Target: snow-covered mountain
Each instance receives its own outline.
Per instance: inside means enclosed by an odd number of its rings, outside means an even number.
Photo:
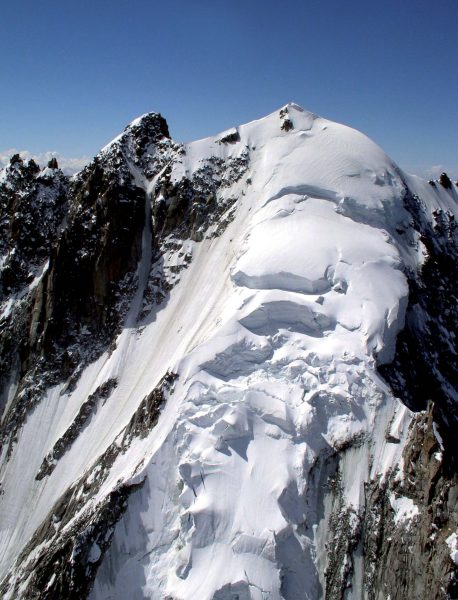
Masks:
[[[0,574],[2,599],[178,600],[458,599],[457,476],[458,373],[456,357],[457,290],[457,187],[445,175],[431,183],[404,173],[365,135],[290,104],[263,119],[224,132],[218,136],[183,145],[171,141],[165,120],[155,112],[136,119],[80,172],[69,180],[52,160],[45,170],[16,156],[0,174],[0,384],[2,416]]]

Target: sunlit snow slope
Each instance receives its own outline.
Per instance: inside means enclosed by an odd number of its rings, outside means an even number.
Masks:
[[[101,536],[92,542],[87,557],[90,600],[163,599],[316,599],[325,597],[332,514],[340,514],[350,538],[357,530],[368,483],[382,482],[402,467],[402,456],[413,415],[393,394],[376,369],[394,360],[397,334],[403,327],[410,295],[406,273],[420,268],[427,254],[403,201],[406,185],[433,209],[456,211],[456,189],[444,190],[403,174],[382,150],[361,133],[328,121],[289,103],[283,110],[215,137],[182,146],[163,146],[160,170],[151,171],[131,161],[125,133],[101,151],[101,159],[121,147],[136,186],[144,192],[146,217],[134,292],[123,327],[110,348],[83,368],[74,388],[63,381],[47,388],[17,433],[17,441],[3,453],[0,550],[4,598],[54,597],[52,573],[38,596],[29,595],[37,558],[71,531],[70,540],[81,540],[85,513],[101,525],[100,509],[117,489],[129,490],[122,507]],[[162,232],[160,261],[151,263],[152,247],[157,246],[157,207],[170,208],[168,189],[194,177],[219,177],[215,203],[222,207],[216,219],[192,236],[177,235],[172,228]],[[36,478],[46,456],[74,422],[82,406],[105,382],[117,381],[106,400],[100,402],[47,474]],[[143,400],[155,390],[161,397],[159,419],[147,428],[132,428],[132,420]],[[413,501],[391,494],[396,521],[407,527],[419,510]],[[352,598],[365,598],[362,563],[354,562],[349,577]],[[154,294],[166,272],[171,282],[160,301],[145,300],[148,288]],[[63,519],[55,507],[71,488],[72,514]],[[339,486],[339,508],[330,499],[330,480]],[[100,481],[86,497],[76,484],[84,480],[87,490],[100,475]],[[76,541],[69,559],[69,564],[79,552]],[[13,376],[9,400],[15,395]]]

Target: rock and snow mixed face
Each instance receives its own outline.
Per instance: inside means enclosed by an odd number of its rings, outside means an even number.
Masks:
[[[315,599],[324,595],[330,507],[323,474],[336,475],[329,465],[339,460],[339,490],[342,514],[347,515],[349,536],[357,530],[367,482],[384,480],[399,465],[412,414],[397,400],[377,372],[377,366],[393,360],[397,333],[403,328],[409,288],[405,272],[423,263],[422,242],[403,203],[406,177],[374,143],[356,131],[328,121],[291,104],[272,115],[217,136],[182,146],[164,143],[135,162],[124,134],[102,151],[102,157],[121,149],[137,186],[144,190],[147,208],[141,260],[137,272],[138,289],[115,346],[85,368],[71,393],[63,383],[48,389],[42,401],[27,418],[2,472],[4,527],[0,540],[4,575],[9,573],[20,553],[66,491],[90,471],[108,448],[118,449],[95,492],[64,525],[54,517],[55,536],[60,537],[85,512],[96,510],[116,488],[142,484],[130,494],[124,513],[106,535],[110,545],[92,544],[87,561],[96,565],[91,600],[136,598],[213,599]],[[117,381],[108,399],[100,403],[46,477],[35,480],[44,458],[73,423],[85,401],[107,381]],[[158,387],[166,373],[177,374],[154,427],[121,443],[142,400]],[[198,193],[188,235],[176,225],[184,182],[191,182]],[[431,208],[455,208],[456,190],[445,197],[419,180],[411,181]],[[11,589],[26,590],[32,576],[24,558],[15,564],[26,574],[10,576],[4,598],[11,598]],[[45,552],[53,537],[38,542],[34,553]],[[169,276],[165,294],[159,278]]]

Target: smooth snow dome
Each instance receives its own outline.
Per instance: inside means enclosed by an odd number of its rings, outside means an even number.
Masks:
[[[393,358],[396,335],[402,326],[409,292],[403,267],[418,264],[421,259],[415,232],[405,243],[395,231],[411,219],[402,206],[403,183],[398,169],[376,145],[355,130],[324,120],[291,104],[265,118],[237,128],[236,141],[222,142],[229,132],[184,146],[185,152],[171,162],[173,182],[189,176],[213,158],[248,157],[248,171],[222,189],[221,196],[236,198],[236,209],[224,232],[186,246],[193,259],[154,318],[122,330],[114,350],[86,368],[74,393],[64,392],[62,384],[49,390],[47,397],[30,415],[19,436],[27,442],[16,445],[6,469],[3,503],[2,570],[7,569],[61,494],[100,456],[126,425],[143,398],[149,394],[168,370],[179,375],[155,428],[117,458],[96,499],[100,500],[122,482],[145,482],[131,497],[96,577],[90,600],[123,600],[127,597],[188,600],[263,599],[315,599],[322,588],[316,544],[328,534],[320,525],[317,491],[308,487],[314,463],[357,437],[361,442],[343,462],[344,504],[357,510],[364,497],[364,481],[399,465],[403,444],[387,444],[385,433],[391,427],[401,442],[406,434],[411,413],[395,399],[376,371],[376,365]],[[38,482],[34,478],[44,456],[71,423],[83,401],[101,384],[114,376],[119,383],[48,477]],[[418,180],[415,184],[433,208],[439,203],[429,185]],[[135,171],[136,180],[152,201],[155,183]],[[396,503],[398,519],[412,517],[415,509]],[[151,249],[145,238],[139,274],[144,273]],[[140,308],[141,288],[128,319]]]

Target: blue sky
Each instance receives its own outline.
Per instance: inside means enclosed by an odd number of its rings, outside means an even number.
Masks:
[[[2,60],[0,75],[0,155],[13,148],[37,154],[52,150],[68,157],[92,156],[138,114],[159,110],[167,119],[174,139],[189,141],[268,114],[291,100],[325,117],[345,123],[364,131],[404,168],[421,171],[440,164],[458,177],[458,0],[298,0],[281,2],[270,0],[117,0],[41,1],[24,0],[20,3],[4,2],[0,10],[0,49]]]

